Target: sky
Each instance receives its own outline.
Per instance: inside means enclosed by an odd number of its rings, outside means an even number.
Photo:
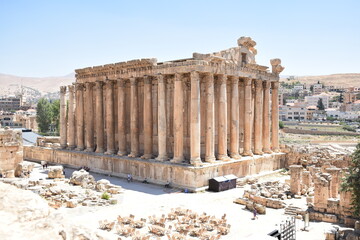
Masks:
[[[322,75],[340,73],[360,73],[360,1],[356,0],[300,0],[247,1],[239,0],[181,0],[114,1],[106,0],[0,0],[0,73],[29,77],[64,76],[80,68],[143,58],[157,58],[159,62],[192,57],[192,52],[209,53],[237,46],[237,39],[242,36],[249,36],[256,40],[258,53],[256,60],[259,65],[270,66],[269,59],[280,58],[285,69],[282,75]]]

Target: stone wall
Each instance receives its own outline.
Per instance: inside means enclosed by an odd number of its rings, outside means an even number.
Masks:
[[[168,162],[161,162],[150,159],[148,160],[137,158],[122,157],[113,155],[112,156],[96,153],[88,153],[80,151],[63,150],[31,146],[24,148],[24,159],[32,161],[39,161],[44,160],[53,163],[57,163],[76,167],[83,166],[91,167],[91,171],[109,174],[116,176],[125,177],[129,174],[132,174],[134,179],[141,180],[146,178],[150,182],[158,184],[164,184],[169,181],[174,186],[183,188],[187,188],[193,191],[204,189],[208,186],[208,180],[214,177],[232,174],[238,177],[242,177],[268,171],[272,171],[284,167],[285,156],[283,153],[265,154],[261,156],[247,157],[243,157],[239,160],[207,164],[197,167],[186,164],[179,164]]]
[[[282,131],[286,133],[301,134],[321,135],[332,135],[337,136],[341,135],[342,136],[360,136],[360,134],[359,133],[351,132],[343,132],[327,131],[309,130],[299,129],[283,128]]]
[[[4,174],[6,172],[11,170],[15,170],[18,164],[18,163],[22,162],[23,158],[22,134],[20,130],[4,129],[0,129],[0,173]]]

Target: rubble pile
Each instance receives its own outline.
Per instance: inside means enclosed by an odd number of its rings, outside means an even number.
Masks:
[[[286,206],[283,200],[294,197],[294,196],[290,191],[290,187],[288,184],[277,181],[268,181],[268,182],[252,184],[250,190],[245,190],[242,198],[238,198],[233,202],[244,205],[248,208],[246,209],[252,210],[251,205],[258,204],[264,207],[268,207],[277,209],[282,208]],[[259,209],[256,210],[261,214],[260,212],[267,212],[264,210],[260,209],[260,206]]]
[[[162,216],[158,217],[154,215],[147,218],[143,218],[136,220],[134,215],[126,216],[118,216],[117,220],[113,221],[105,220],[99,221],[99,229],[106,231],[114,231],[121,237],[127,237],[132,236],[132,239],[141,240],[156,238],[167,236],[167,239],[173,240],[186,239],[190,236],[191,237],[202,239],[219,239],[223,236],[229,234],[231,226],[227,222],[226,215],[224,215],[220,218],[208,215],[205,213],[199,214],[188,209],[175,208],[170,211],[167,215],[163,214]]]
[[[38,194],[47,200],[52,207],[57,208],[64,206],[69,208],[73,208],[77,206],[106,206],[117,203],[117,199],[110,196],[110,194],[118,194],[123,192],[122,188],[112,184],[107,179],[102,179],[96,182],[93,176],[84,170],[75,171],[70,179],[64,179],[63,170],[61,166],[55,166],[53,167],[49,167],[49,176],[55,179],[36,180],[22,179],[14,181],[14,179],[4,179],[3,182],[12,184],[19,188],[32,191]],[[108,193],[110,197],[108,199],[103,197],[104,192]]]

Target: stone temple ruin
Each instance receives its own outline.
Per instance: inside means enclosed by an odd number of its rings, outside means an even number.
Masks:
[[[233,174],[239,177],[280,168],[284,154],[279,153],[278,128],[278,96],[279,74],[283,69],[280,59],[271,59],[272,70],[268,71],[268,67],[256,64],[255,59],[257,52],[255,48],[256,42],[249,37],[240,37],[238,41],[238,46],[218,52],[207,54],[194,53],[192,58],[163,62],[159,62],[155,59],[143,59],[85,68],[76,70],[76,81],[73,85],[61,87],[60,136],[60,149],[53,150],[37,147],[27,148],[25,158],[31,160],[42,160],[78,166],[86,165],[97,171],[123,176],[130,173],[136,178],[162,184],[168,182],[183,188],[198,189],[207,186],[209,178],[229,174]],[[69,101],[68,110],[66,106],[66,95]]]
[[[9,129],[0,129],[0,172],[2,176],[7,177],[15,177],[15,175],[18,175],[16,170],[19,168],[19,163],[23,162],[23,147],[22,142],[21,131]]]

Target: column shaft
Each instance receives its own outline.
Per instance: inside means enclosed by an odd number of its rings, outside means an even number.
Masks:
[[[263,89],[262,91],[263,84],[262,80],[255,80],[255,114],[254,118],[255,124],[254,123],[255,128],[254,133],[255,133],[254,138],[254,153],[257,155],[261,155],[263,154],[262,149],[262,129],[263,121],[262,117],[263,107]]]
[[[279,130],[279,113],[278,92],[279,82],[272,82],[272,113],[271,117],[272,125],[272,131],[271,140],[272,150],[276,152],[280,151],[279,150],[279,142],[278,138]]]
[[[130,78],[131,88],[131,105],[130,103],[131,111],[130,121],[131,141],[131,152],[128,157],[138,157],[139,153],[139,137],[138,116],[138,94],[137,83],[136,78]]]
[[[146,76],[144,79],[144,109],[143,107],[144,113],[144,144],[144,154],[141,158],[147,159],[151,159],[152,157],[153,137],[153,133],[152,129],[153,125],[152,116],[152,80],[150,76]]]
[[[206,112],[207,117],[206,122],[206,142],[205,161],[208,162],[215,162],[216,158],[215,157],[215,121],[214,90],[214,78],[213,74],[208,74],[206,77],[206,103],[207,107]]]
[[[84,150],[84,110],[83,97],[83,93],[84,85],[81,83],[77,83],[76,86],[76,93],[77,97],[76,106],[76,112],[77,112],[76,116],[77,124],[76,122],[77,129],[76,134],[77,132],[77,145],[76,149],[77,151],[81,151]]]
[[[230,131],[231,135],[230,142],[230,156],[235,159],[239,159],[240,158],[239,151],[239,103],[238,86],[239,78],[235,77],[231,77],[232,88],[231,101],[231,127]]]
[[[252,97],[252,80],[249,78],[245,78],[244,80],[245,94],[245,105],[244,109],[245,113],[244,120],[244,150],[243,155],[246,156],[252,156],[251,145],[252,140],[252,136],[251,132],[252,128],[251,126],[252,122],[251,120],[252,118],[251,101]]]
[[[192,165],[197,166],[201,164],[201,159],[200,155],[201,151],[201,146],[200,123],[200,77],[198,72],[191,72],[190,76],[191,80],[191,93],[190,95],[191,99],[191,103],[190,128],[191,126],[190,133],[190,153],[191,157],[190,162]]]
[[[174,156],[171,162],[182,162],[184,159],[183,152],[183,144],[184,146],[183,139],[184,135],[183,130],[183,113],[184,109],[183,94],[183,85],[182,78],[181,74],[176,73],[175,75],[174,82]]]
[[[105,154],[114,154],[115,152],[115,139],[114,118],[114,98],[113,93],[114,83],[111,79],[106,82],[106,128],[107,148]]]
[[[264,93],[263,100],[263,147],[263,152],[266,153],[271,153],[270,144],[270,117],[269,113],[270,99],[270,82],[268,81],[264,81],[263,86],[263,95]]]
[[[69,127],[68,135],[69,133],[68,140],[68,144],[69,144],[68,148],[70,149],[74,149],[75,147],[75,116],[74,109],[75,111],[74,104],[75,104],[74,99],[74,85],[70,85],[68,86],[69,92],[69,98],[68,117],[68,129]]]
[[[239,82],[239,153],[241,153],[242,155],[244,148],[244,130],[245,112],[245,92],[244,81],[242,80],[240,81]]]
[[[95,117],[96,119],[96,152],[99,153],[103,153],[104,151],[104,123],[103,94],[103,82],[99,81],[96,81],[96,105],[95,103],[96,111]]]
[[[126,136],[125,115],[125,79],[120,79],[118,82],[118,147],[119,149],[117,154],[120,156],[123,156],[127,154],[126,143]]]
[[[67,130],[66,111],[66,98],[65,93],[66,95],[66,86],[61,86],[60,89],[60,146],[63,150],[64,149],[67,147]]]
[[[225,75],[220,75],[218,76],[219,88],[219,96],[218,117],[218,159],[221,160],[229,160],[229,158],[227,152],[227,76]]]
[[[158,75],[157,77],[158,83],[158,156],[156,159],[160,161],[164,161],[168,159],[167,152],[167,135],[166,108],[166,103],[165,88],[166,90],[164,77],[162,75]]]
[[[94,150],[94,124],[93,105],[93,83],[88,82],[85,84],[86,90],[86,110],[85,115],[86,119],[85,123],[86,131],[86,150],[84,151],[93,152]]]

